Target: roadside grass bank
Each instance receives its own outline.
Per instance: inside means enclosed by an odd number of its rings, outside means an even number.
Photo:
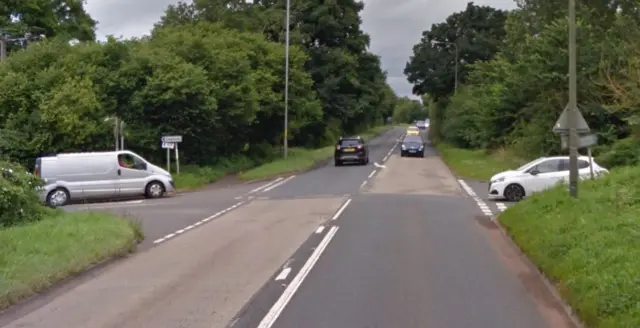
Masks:
[[[172,170],[174,181],[178,190],[189,190],[196,189],[215,182],[224,177],[255,167],[263,163],[243,156],[238,156],[234,158],[220,160],[218,164],[214,166],[201,166],[189,165],[181,167],[180,174],[175,173],[175,168],[172,168]]]
[[[445,143],[438,143],[436,146],[442,158],[454,173],[458,176],[475,180],[483,181],[487,181],[495,174],[503,171],[517,168],[528,161],[515,155],[507,150],[501,150],[490,153],[486,150],[461,149]]]
[[[37,222],[0,229],[0,309],[4,309],[57,283],[68,277],[86,270],[92,266],[108,259],[134,251],[137,242],[143,238],[138,223],[104,213],[90,212],[64,212],[50,209],[44,219]]]
[[[580,182],[578,200],[569,197],[566,184],[527,198],[502,213],[498,220],[519,247],[555,285],[561,295],[587,327],[597,328],[614,327],[640,327],[640,241],[640,166],[615,169],[607,176],[596,180]]]
[[[290,148],[287,159],[282,158],[257,166],[238,175],[239,179],[248,181],[253,180],[257,180],[269,178],[284,174],[298,172],[308,170],[312,168],[319,163],[330,159],[333,155],[334,145],[316,149]],[[396,127],[396,125],[385,125],[372,128],[360,134],[365,140],[369,140],[387,131]]]

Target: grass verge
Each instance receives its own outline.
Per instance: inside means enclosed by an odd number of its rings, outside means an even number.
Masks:
[[[37,293],[70,276],[81,272],[93,265],[112,257],[132,251],[141,233],[136,223],[107,214],[87,212],[65,212],[51,211],[52,216],[32,224],[0,229],[0,309],[3,309],[25,298]]]
[[[507,150],[503,150],[490,153],[485,150],[480,150],[462,149],[443,143],[438,143],[437,148],[444,160],[455,174],[461,177],[468,178],[475,180],[488,181],[490,177],[499,172],[516,168],[527,162],[527,161],[514,155]]]
[[[180,174],[173,174],[173,176],[176,186],[179,190],[189,190],[198,188],[213,183],[226,176],[254,167],[258,164],[257,162],[248,158],[239,156],[239,157],[221,160],[218,165],[205,167],[195,166],[186,166],[181,168]]]
[[[242,180],[255,180],[268,178],[283,174],[304,171],[312,168],[319,163],[329,159],[333,156],[333,146],[330,146],[318,149],[290,148],[287,159],[279,159],[256,167],[242,173],[238,176]],[[369,140],[394,127],[395,126],[381,126],[370,129],[364,133],[360,134],[365,140]]]
[[[533,196],[508,209],[499,216],[499,221],[523,251],[556,286],[559,292],[586,325],[593,328],[618,327],[640,327],[640,226],[640,167],[628,167],[612,171],[609,175],[598,180],[581,182],[579,188],[579,199],[573,199],[568,194],[566,185]]]

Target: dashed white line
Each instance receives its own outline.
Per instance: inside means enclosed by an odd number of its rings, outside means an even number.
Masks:
[[[320,228],[319,226],[315,232],[317,234],[319,234],[323,232],[325,228],[324,226],[320,226]]]
[[[503,203],[496,203],[497,208],[501,211],[501,212],[506,210],[507,208],[507,206]]]
[[[353,199],[349,199],[344,202],[344,203],[338,210],[331,219],[332,220],[336,220],[342,213],[350,203],[352,200]]]
[[[295,175],[293,175],[283,180],[278,182],[279,183],[274,184],[263,190],[261,191],[263,192],[267,192],[272,190],[280,186],[289,181],[295,177]]]
[[[168,234],[161,238],[154,240],[152,244],[158,244],[168,240],[183,233],[201,225],[222,215],[244,204],[246,202],[238,202],[232,206],[218,212],[193,224],[181,229],[175,231],[175,232]]]
[[[278,177],[278,178],[267,183],[254,189],[249,192],[249,194],[258,192],[264,189],[269,187],[274,184],[282,180],[283,179],[282,177]]]
[[[469,185],[464,181],[460,179],[458,181],[459,183],[468,195],[472,197],[478,206],[485,215],[493,218],[493,214],[491,210],[487,204],[479,197],[477,195]]]
[[[277,281],[281,280],[285,280],[289,274],[292,270],[290,267],[285,267],[275,279]]]
[[[321,242],[285,290],[263,319],[258,326],[258,328],[268,328],[272,327],[288,303],[297,291],[308,274],[320,257],[336,233],[339,228],[336,226],[332,226]]]
[[[375,175],[376,171],[377,170],[374,170],[369,174],[367,179],[369,179],[373,177]]]
[[[368,180],[367,180],[363,181],[363,182],[360,186],[360,188],[363,188],[368,182]]]

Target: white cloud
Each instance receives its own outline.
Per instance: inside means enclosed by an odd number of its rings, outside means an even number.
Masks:
[[[464,10],[469,0],[366,0],[364,10],[361,15],[363,19],[363,30],[371,36],[371,50],[382,58],[382,66],[388,73],[388,79],[389,83],[399,96],[410,95],[412,86],[407,82],[403,72],[405,64],[412,53],[412,46],[419,41],[422,31],[430,28],[432,24],[442,22],[452,13]],[[163,14],[165,9],[168,5],[177,3],[177,0],[87,0],[86,8],[90,15],[99,22],[97,34],[99,39],[104,39],[106,35],[122,36],[126,38],[137,37],[148,34]],[[511,0],[476,0],[475,5],[487,5],[502,9],[510,9],[515,8],[515,3]]]

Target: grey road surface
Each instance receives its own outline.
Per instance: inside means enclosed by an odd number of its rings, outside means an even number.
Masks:
[[[266,192],[264,196],[275,198],[304,197],[328,195],[351,194],[358,191],[362,182],[366,180],[370,173],[377,168],[376,164],[382,165],[387,155],[405,132],[405,128],[394,128],[378,137],[368,141],[370,154],[370,163],[367,165],[348,165],[335,167],[333,161],[318,169],[296,177],[276,189]]]
[[[151,225],[161,221],[167,232],[186,223],[194,227],[128,258],[35,308],[0,315],[2,327],[181,328],[241,327],[254,328],[356,328],[373,327],[468,328],[512,328],[573,327],[558,303],[545,288],[533,268],[529,267],[466,193],[434,151],[430,148],[426,158],[400,158],[397,152],[388,156],[404,129],[396,129],[371,142],[372,160],[382,166],[326,167],[263,187],[250,186],[194,194],[134,208],[145,213]],[[233,203],[232,209],[218,215],[210,213]],[[212,219],[196,221],[206,214]],[[181,223],[169,227],[173,219]]]
[[[393,156],[361,192],[351,197],[351,201],[334,223],[335,229],[318,246],[321,255],[311,254],[311,266],[293,269],[287,279],[267,284],[234,319],[232,327],[287,328],[366,327],[475,328],[516,328],[573,327],[560,304],[540,280],[535,270],[527,264],[459,185],[456,179],[431,148],[426,159],[418,159]]]

